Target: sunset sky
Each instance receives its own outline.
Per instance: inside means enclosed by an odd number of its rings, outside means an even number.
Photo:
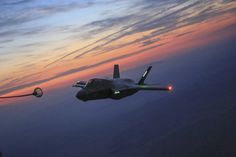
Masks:
[[[62,0],[58,1],[54,0],[47,1],[35,0],[4,0],[0,2],[0,94],[2,95],[32,87],[40,86],[52,88],[56,85],[61,84],[66,81],[70,84],[75,80],[79,80],[85,78],[91,74],[96,74],[99,76],[108,75],[107,70],[111,68],[114,63],[120,63],[125,70],[160,60],[171,55],[177,55],[187,49],[192,49],[223,40],[236,34],[230,28],[235,27],[236,21],[236,2],[231,0],[193,0],[189,1],[179,0],[169,0],[165,1],[159,0],[80,0]]]
[[[236,157],[236,122],[236,82],[236,0],[230,0],[0,0],[0,153],[4,157],[84,157],[134,157],[158,157],[182,156],[199,157]],[[140,91],[131,96],[116,100],[110,98],[98,100],[84,101],[77,99],[76,94],[82,89],[71,87],[77,81],[86,81],[92,78],[112,78],[113,64],[119,64],[121,78],[129,78],[137,82],[142,76],[149,65],[153,68],[144,83],[163,87],[171,85],[174,89],[170,91]],[[30,95],[36,86],[43,89],[43,95],[40,99]],[[2,97],[29,93],[29,97],[6,99]]]

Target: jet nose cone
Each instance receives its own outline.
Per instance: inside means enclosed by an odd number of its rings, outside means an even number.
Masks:
[[[79,100],[80,99],[84,96],[84,92],[80,91],[76,94],[76,96]]]
[[[81,100],[86,101],[86,91],[85,93],[82,89],[81,91],[79,91],[76,95],[77,98]]]

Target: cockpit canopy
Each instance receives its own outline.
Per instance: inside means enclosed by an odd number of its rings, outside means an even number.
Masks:
[[[73,87],[88,88],[95,88],[93,89],[99,88],[103,88],[109,86],[110,86],[110,81],[105,79],[93,78],[95,79],[91,79],[87,82],[85,81],[81,81],[75,82],[77,83],[73,85]]]
[[[86,81],[77,81],[75,85],[72,86],[75,87],[85,88],[85,87],[87,83]]]
[[[87,82],[86,87],[90,88],[91,87],[95,88],[100,87],[104,87],[109,81],[104,79],[94,78],[95,79],[91,79]]]

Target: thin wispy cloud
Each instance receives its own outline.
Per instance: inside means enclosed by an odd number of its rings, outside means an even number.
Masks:
[[[107,63],[113,62],[118,60],[126,58],[139,54],[147,52],[149,50],[166,45],[168,43],[162,43],[164,44],[157,45],[147,48],[142,49],[137,51],[132,52],[128,54],[123,55],[109,59],[93,64],[89,65],[86,65],[81,67],[68,70],[69,71],[62,72],[54,76],[43,79],[29,83],[25,82],[20,85],[16,86],[13,85],[16,85],[20,81],[24,79],[32,77],[34,75],[36,76],[40,74],[38,73],[32,74],[19,79],[13,80],[12,81],[8,83],[3,86],[0,86],[0,88],[5,88],[10,86],[14,86],[9,88],[8,88],[4,90],[0,91],[0,94],[3,94],[11,91],[16,90],[20,88],[24,88],[30,86],[34,86],[38,84],[44,83],[58,78],[69,75],[75,73],[87,70],[91,68],[97,67],[101,65],[103,65]],[[39,73],[43,73],[43,70],[42,72]]]
[[[1,39],[0,44],[2,44],[8,43],[14,41],[14,39],[8,39],[4,40],[2,40]]]
[[[4,88],[5,92],[44,82],[75,73],[76,72],[91,68],[111,62],[141,54],[147,53],[149,50],[168,45],[170,41],[166,42],[166,36],[179,29],[202,23],[206,23],[215,17],[221,16],[224,14],[235,14],[236,2],[231,0],[213,1],[208,0],[202,1],[197,0],[189,1],[179,0],[175,1],[169,0],[165,1],[157,0],[136,0],[132,1],[98,0],[88,0],[84,1],[70,0],[63,0],[59,3],[55,1],[25,0],[2,0],[0,4],[0,66],[10,70],[8,71],[4,69],[1,80],[5,80],[0,86],[0,90]],[[81,60],[85,63],[86,57],[90,60],[106,54],[112,55],[109,57],[89,64],[84,65],[79,64]],[[173,35],[177,38],[182,37],[197,33],[199,30],[187,30]],[[119,54],[120,50],[134,46],[136,48]],[[64,67],[64,63],[74,65],[61,70],[58,67]],[[22,76],[16,82],[16,76],[12,71]],[[57,72],[54,72],[54,66],[57,67]],[[27,68],[35,65],[35,69]],[[39,72],[42,78],[37,78]],[[45,75],[47,71],[51,76]],[[27,81],[34,77],[33,81]],[[76,63],[80,67],[75,67]],[[114,58],[113,53],[116,53]]]
[[[61,57],[45,66],[45,68],[61,60],[74,54],[79,53],[78,55],[73,58],[77,59],[89,53],[93,53],[94,51],[102,48],[112,43],[113,42],[132,34],[143,32],[155,29],[156,31],[149,35],[149,38],[154,38],[162,34],[175,30],[178,26],[177,26],[179,18],[183,17],[182,13],[187,9],[191,9],[202,2],[196,1],[191,1],[189,2],[180,2],[180,4],[173,7],[169,8],[169,10],[163,9],[159,12],[146,15],[147,16],[141,15],[128,15],[123,17],[111,18],[101,20],[92,22],[82,27],[89,27],[94,28],[94,30],[87,32],[89,37],[91,33],[92,34],[100,33],[108,30],[112,27],[123,23],[123,27],[119,30],[104,37],[88,45],[77,50],[71,52],[62,57]],[[183,26],[194,24],[197,21],[191,21]],[[130,18],[138,20],[130,24]],[[84,50],[88,48],[91,49]],[[140,42],[140,40],[137,41]]]
[[[0,21],[0,28],[3,27],[8,26],[6,27],[13,26],[23,24],[23,23],[33,21],[31,20],[36,20],[39,18],[47,17],[57,13],[66,12],[75,9],[85,8],[90,6],[94,3],[87,1],[83,2],[73,1],[62,1],[59,3],[51,1],[49,2],[40,1],[32,0],[24,0],[20,1],[3,1],[0,5],[1,12]]]

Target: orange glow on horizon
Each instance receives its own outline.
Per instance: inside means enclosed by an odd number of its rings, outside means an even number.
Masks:
[[[181,53],[185,53],[189,50],[194,48],[211,44],[219,41],[229,37],[236,34],[236,32],[220,32],[221,34],[214,33],[223,29],[236,23],[236,18],[235,14],[226,14],[221,16],[220,16],[203,23],[199,23],[189,26],[184,27],[173,31],[165,36],[160,34],[160,36],[163,40],[154,42],[151,46],[167,43],[167,44],[148,50],[144,53],[140,53],[129,57],[123,58],[117,60],[102,64],[98,64],[98,66],[94,67],[64,76],[59,77],[43,83],[35,85],[42,88],[45,92],[53,90],[60,88],[67,87],[71,87],[74,82],[78,80],[86,80],[99,74],[99,76],[110,74],[112,73],[113,64],[118,63],[127,70],[132,69],[132,68],[169,57],[173,55],[177,55]],[[127,55],[140,50],[144,49],[136,44],[132,44],[112,51],[112,53],[110,52],[95,56],[89,57],[91,54],[84,55],[87,57],[83,57],[71,63],[70,59],[66,59],[55,65],[46,69],[44,74],[40,75],[36,75],[35,77],[43,79],[43,78],[56,75],[63,71],[68,71],[68,69],[73,69],[94,64],[123,55]],[[15,91],[4,94],[4,95],[9,95],[22,94],[31,91],[34,86],[31,86]],[[136,34],[133,36],[129,36],[129,40],[127,39],[121,43],[127,42],[130,40],[134,40],[147,34],[151,32],[143,32],[145,33]],[[175,37],[179,34],[186,32],[190,32],[193,31],[193,33],[178,37]],[[112,43],[112,46],[118,45],[119,41],[116,43]],[[170,85],[167,89],[171,90],[174,88]],[[70,56],[73,58],[78,54]],[[10,103],[18,100],[12,100],[14,101],[9,101]],[[7,102],[0,102],[1,103],[9,103]],[[74,46],[76,48],[71,48],[71,50],[77,48]],[[29,78],[28,80],[33,79]],[[119,40],[123,40],[122,38]]]

